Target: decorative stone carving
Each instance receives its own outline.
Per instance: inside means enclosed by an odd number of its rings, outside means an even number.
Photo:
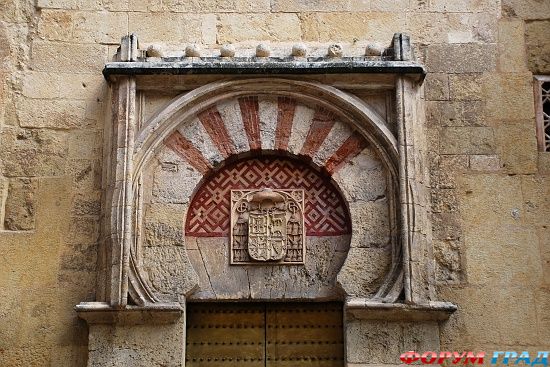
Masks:
[[[235,46],[231,44],[225,44],[221,46],[220,51],[220,56],[223,57],[234,57],[236,52]]]
[[[258,45],[256,49],[256,56],[259,57],[269,57],[271,53],[271,50],[268,44],[267,44],[262,43]]]
[[[328,56],[331,57],[342,57],[343,55],[343,50],[341,45],[339,44],[333,44],[329,46],[328,51]]]
[[[283,190],[263,189],[261,190],[231,190],[231,264],[264,264],[268,262],[274,262],[278,264],[303,264],[305,256],[304,203],[304,190]]]
[[[295,57],[305,57],[307,56],[307,52],[308,50],[306,45],[302,43],[297,43],[299,44],[294,44],[292,48],[292,55]]]
[[[374,43],[367,45],[367,46],[365,50],[365,55],[368,56],[372,57],[376,57],[384,55],[385,47],[382,45],[378,43]]]
[[[188,45],[185,49],[185,56],[190,57],[200,57],[200,47],[196,44],[190,44],[192,45]]]
[[[146,51],[146,56],[149,57],[155,57],[159,58],[164,56],[164,52],[161,46],[157,44],[153,44],[149,46]]]

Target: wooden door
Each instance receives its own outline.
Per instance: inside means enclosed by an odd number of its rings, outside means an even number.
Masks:
[[[217,367],[242,366],[261,367],[298,367],[302,366],[319,367],[339,367],[344,365],[344,356],[342,322],[342,305],[338,303],[272,303],[268,304],[250,303],[193,303],[188,305],[187,314],[187,335],[186,366]]]

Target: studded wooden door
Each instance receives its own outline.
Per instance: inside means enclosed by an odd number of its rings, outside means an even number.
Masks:
[[[337,303],[278,303],[265,304],[197,303],[188,305],[187,314],[187,335],[186,366],[217,367],[242,366],[261,367],[339,367],[344,365],[342,318],[342,305]]]

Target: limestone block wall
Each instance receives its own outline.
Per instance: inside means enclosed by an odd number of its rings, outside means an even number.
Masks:
[[[456,303],[460,309],[439,328],[439,339],[430,340],[430,346],[439,344],[442,350],[544,350],[550,343],[550,202],[550,155],[536,151],[532,75],[550,72],[548,25],[550,21],[549,2],[532,0],[397,0],[303,2],[295,0],[163,2],[124,0],[0,0],[0,258],[0,366],[81,366],[87,364],[87,325],[78,319],[72,307],[80,301],[95,299],[101,189],[103,130],[109,106],[107,86],[101,74],[102,65],[113,55],[122,34],[137,31],[142,42],[153,43],[221,45],[227,41],[255,45],[260,40],[290,45],[298,40],[324,46],[336,41],[344,43],[344,50],[361,50],[367,42],[387,42],[396,31],[408,32],[416,45],[416,55],[429,69],[424,85],[430,162],[431,205],[436,278],[435,282],[439,298]],[[373,331],[371,323],[354,322],[349,334],[361,342],[348,357],[351,366],[372,363],[397,363],[399,349],[392,346],[396,360],[376,358],[380,346],[368,343],[373,334],[383,340],[388,334],[379,331],[382,327],[397,332],[403,328],[384,324]],[[424,349],[423,344],[409,342],[406,334],[402,345]],[[438,328],[427,325],[430,332]]]

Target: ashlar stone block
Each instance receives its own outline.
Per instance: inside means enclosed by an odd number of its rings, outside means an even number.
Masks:
[[[219,16],[220,25],[217,36],[219,43],[226,43],[259,40],[280,42],[297,40],[301,38],[301,33],[300,22],[297,14],[293,13],[274,13],[272,14],[224,14]]]

